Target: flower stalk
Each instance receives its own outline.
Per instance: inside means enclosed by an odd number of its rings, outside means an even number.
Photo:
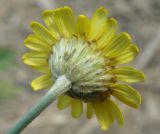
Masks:
[[[66,76],[62,75],[64,76],[59,76],[55,83],[54,84],[51,88],[40,100],[35,106],[33,106],[31,110],[19,120],[17,121],[13,127],[9,130],[7,134],[18,134],[26,127],[44,110],[55,100],[61,95],[67,91],[71,88],[71,83],[66,77]]]

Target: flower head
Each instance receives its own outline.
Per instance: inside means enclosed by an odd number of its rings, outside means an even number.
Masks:
[[[71,81],[72,87],[69,91],[59,97],[57,105],[59,109],[63,109],[71,105],[71,110],[72,116],[76,118],[80,116],[83,110],[83,105],[86,104],[86,114],[87,118],[91,118],[95,112],[100,125],[102,129],[107,129],[116,119],[121,127],[123,124],[123,117],[121,111],[112,98],[114,97],[126,104],[136,109],[141,104],[141,98],[138,92],[132,87],[124,83],[127,82],[132,83],[144,81],[144,74],[141,72],[131,67],[125,67],[120,64],[125,64],[131,61],[135,58],[139,51],[136,45],[132,44],[131,37],[126,33],[117,33],[117,21],[113,18],[109,18],[107,10],[105,8],[101,7],[96,10],[91,19],[83,15],[79,15],[76,19],[70,7],[65,7],[52,10],[47,10],[43,12],[43,17],[46,27],[36,22],[31,22],[31,27],[34,33],[30,35],[25,39],[24,43],[31,51],[27,53],[23,56],[24,63],[28,64],[33,68],[43,73],[43,75],[33,80],[31,84],[34,90],[45,89],[50,87],[59,76],[64,75]]]

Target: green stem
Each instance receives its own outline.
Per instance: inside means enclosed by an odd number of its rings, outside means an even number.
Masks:
[[[28,113],[19,120],[15,124],[8,132],[7,134],[18,134],[30,123],[46,108],[47,108],[49,104],[51,104],[55,99],[56,101],[56,98],[67,91],[71,88],[71,82],[64,76],[60,76],[56,81],[54,85],[51,88],[41,99]]]

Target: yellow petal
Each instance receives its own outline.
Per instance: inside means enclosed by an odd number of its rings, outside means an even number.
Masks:
[[[54,18],[59,31],[62,35],[63,36],[67,37],[71,37],[72,35],[76,33],[76,23],[75,18],[73,14],[72,9],[68,7],[63,7],[65,8],[61,8],[54,10]]]
[[[48,61],[46,59],[42,58],[27,58],[23,59],[24,63],[31,66],[48,66]]]
[[[114,120],[114,116],[113,116],[109,106],[108,107],[107,101],[109,100],[104,100],[106,101],[102,102],[103,110],[104,108],[106,112],[107,111],[109,119],[110,125],[112,124]]]
[[[45,74],[35,79],[31,82],[31,87],[32,85],[33,90],[37,90],[47,88],[51,86],[52,86],[53,82],[52,77],[50,73],[46,74]]]
[[[139,93],[133,88],[127,85],[121,84],[113,84],[109,86],[113,89],[112,95],[114,96],[121,101],[126,104],[134,108],[138,108],[138,107],[141,103],[141,97]]]
[[[87,17],[83,15],[79,15],[77,21],[77,31],[80,35],[84,35],[84,36],[88,37],[90,31],[91,25],[90,26],[90,21]]]
[[[104,47],[104,52],[106,57],[115,57],[117,55],[121,52],[122,52],[129,46],[131,42],[131,38],[130,37],[127,33],[121,33],[117,35],[113,38],[112,39],[108,44],[107,43],[105,49]]]
[[[31,27],[35,34],[36,34],[50,45],[51,45],[55,44],[57,40],[56,39],[44,26],[39,23],[35,22],[32,22],[31,25]]]
[[[76,118],[80,117],[81,113],[82,115],[83,110],[83,106],[82,101],[81,101],[77,99],[73,99],[72,104],[72,117]]]
[[[48,61],[49,53],[45,52],[43,52],[31,51],[29,52],[24,54],[22,58],[23,58],[24,61],[27,65],[29,62],[29,65],[33,66],[31,67],[41,72],[45,73],[50,72],[50,69],[47,62],[46,64],[47,59]],[[35,59],[33,58],[38,59],[36,58],[41,59],[42,63],[43,64],[35,63],[37,62],[33,63],[35,61],[31,61],[31,59]]]
[[[144,81],[145,77],[143,73],[140,71],[130,67],[121,67],[114,69],[108,72],[116,76],[116,79],[124,82],[129,82],[131,83]]]
[[[124,119],[120,109],[119,108],[113,101],[109,100],[108,101],[107,99],[106,104],[109,108],[112,115],[117,121],[119,125],[120,128],[124,123]]]
[[[90,102],[87,103],[86,115],[88,119],[92,118],[93,116],[93,110],[92,106]]]
[[[46,10],[42,13],[44,21],[46,25],[48,28],[48,29],[56,39],[59,39],[60,37],[59,33],[58,28],[56,25],[54,18],[53,10]]]
[[[103,34],[107,23],[106,24],[108,13],[105,9],[104,7],[101,7],[97,9],[93,16],[91,20],[91,29],[90,33],[88,37],[88,40],[93,41],[91,40],[96,40]]]
[[[64,109],[70,105],[71,105],[73,99],[70,97],[66,95],[61,95],[58,100],[57,105],[58,108],[60,109]]]
[[[29,48],[30,49],[35,50],[33,51],[43,52],[47,52],[51,51],[51,45],[50,47],[48,43],[43,41],[35,35],[29,35],[24,41],[25,46]]]
[[[38,70],[38,71],[44,73],[48,73],[52,71],[50,70],[49,66],[45,66],[47,65],[43,66],[32,66],[33,69]]]
[[[105,110],[102,104],[101,106],[101,102],[92,102],[92,105],[94,109],[97,119],[99,122],[100,126],[102,130],[107,130],[109,128],[110,124],[109,116],[107,110],[106,112],[106,108]]]
[[[135,46],[135,45],[131,45],[122,52],[114,58],[111,60],[110,65],[115,65],[128,63],[133,60],[134,60],[137,55],[139,51],[138,47]]]
[[[30,52],[25,53],[22,58],[24,59],[29,58],[42,58],[47,60],[49,56],[49,53],[39,52],[34,51],[30,51]]]
[[[108,43],[115,35],[115,33],[117,29],[117,22],[114,18],[110,18],[112,19],[107,20],[107,25],[105,29],[105,31],[103,35],[97,42],[97,49],[99,50],[103,49],[106,45],[107,43],[108,45]]]

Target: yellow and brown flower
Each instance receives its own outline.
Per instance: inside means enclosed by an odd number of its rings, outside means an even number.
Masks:
[[[95,113],[102,129],[107,129],[113,122],[115,118],[121,127],[123,124],[123,117],[119,108],[112,98],[113,97],[130,106],[137,109],[141,102],[141,97],[137,91],[132,87],[124,83],[132,83],[144,81],[144,74],[141,72],[131,67],[121,66],[123,64],[129,63],[135,58],[139,51],[136,45],[132,44],[131,37],[126,33],[117,33],[117,21],[113,18],[109,18],[107,10],[102,7],[98,8],[91,19],[83,15],[79,15],[76,19],[70,7],[65,7],[52,10],[47,10],[43,12],[43,17],[46,27],[36,22],[31,22],[31,27],[34,33],[27,37],[24,42],[26,47],[32,50],[23,56],[24,63],[28,64],[33,68],[43,73],[43,75],[33,80],[31,84],[34,90],[45,89],[51,87],[59,76],[64,75],[71,81],[72,87],[69,91],[59,97],[57,105],[59,109],[63,109],[71,105],[71,110],[72,116],[76,118],[80,116],[83,110],[83,104],[86,104],[86,114],[87,118],[91,118]]]

